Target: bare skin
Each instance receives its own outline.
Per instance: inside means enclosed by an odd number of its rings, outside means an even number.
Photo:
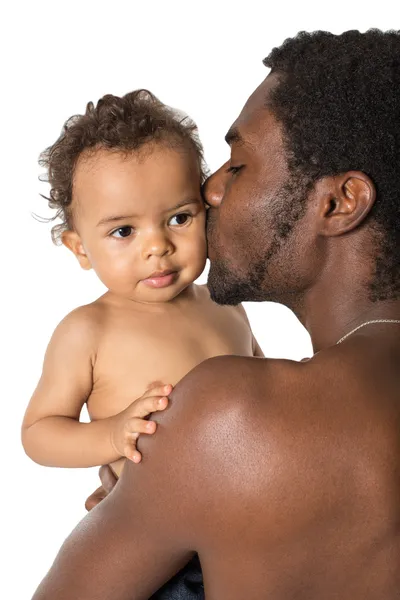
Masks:
[[[115,473],[120,475],[125,455],[138,463],[142,457],[134,445],[139,433],[153,434],[157,426],[143,417],[168,406],[166,395],[172,390],[161,383],[174,385],[196,366],[207,358],[223,354],[262,355],[253,337],[243,307],[221,307],[210,300],[208,288],[192,284],[205,266],[205,208],[200,196],[200,181],[196,161],[190,154],[159,147],[143,156],[124,156],[102,150],[81,160],[76,169],[73,199],[75,230],[64,233],[63,242],[74,252],[83,268],[93,267],[110,290],[90,305],[79,308],[67,316],[57,328],[47,350],[42,377],[26,411],[23,427],[23,441],[26,452],[36,461],[45,465],[67,467],[86,467],[111,463]],[[85,401],[92,422],[88,424],[78,422]],[[169,269],[173,274],[149,279],[150,274]]]
[[[147,599],[197,551],[200,557],[207,600],[292,600],[396,600],[400,593],[400,552],[399,453],[400,325],[383,323],[366,326],[338,345],[338,339],[358,325],[372,319],[400,319],[400,300],[371,302],[368,287],[375,263],[365,259],[373,246],[371,229],[360,225],[376,201],[373,182],[362,172],[353,171],[319,180],[308,194],[307,210],[285,242],[269,253],[270,261],[257,291],[263,298],[284,301],[310,330],[316,354],[304,362],[221,356],[207,361],[188,374],[174,389],[168,409],[158,416],[157,436],[139,439],[144,461],[137,467],[129,464],[114,491],[91,512],[66,541],[54,564],[33,599],[115,600]],[[281,128],[264,101],[278,81],[273,74],[252,95],[234,125],[231,141],[231,160],[210,179],[205,196],[211,207],[208,236],[211,264],[209,286],[213,295],[222,299],[227,292],[220,286],[225,267],[236,280],[246,281],[263,245],[274,241],[274,203],[289,176]],[[226,167],[246,165],[234,173]]]

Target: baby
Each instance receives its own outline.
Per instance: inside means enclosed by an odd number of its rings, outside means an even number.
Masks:
[[[139,433],[154,433],[157,424],[145,418],[152,412],[165,409],[173,385],[198,364],[208,358],[227,354],[262,356],[242,307],[219,306],[211,301],[207,288],[194,283],[204,269],[206,258],[205,222],[206,211],[201,194],[201,185],[205,178],[202,148],[197,138],[195,125],[158,101],[149,91],[139,90],[120,97],[106,95],[95,105],[89,102],[85,114],[68,119],[58,141],[43,153],[41,163],[46,166],[51,187],[49,203],[63,223],[53,228],[53,240],[59,240],[72,251],[83,269],[93,269],[109,291],[92,303],[74,310],[57,327],[47,349],[41,378],[27,408],[22,429],[22,440],[26,453],[38,464],[61,467],[87,467],[110,464],[118,477],[126,457],[138,463],[142,457],[135,445]],[[85,402],[91,423],[78,421]]]

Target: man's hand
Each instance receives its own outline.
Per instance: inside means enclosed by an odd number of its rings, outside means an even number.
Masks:
[[[109,465],[105,465],[99,468],[99,475],[102,485],[94,492],[88,497],[85,503],[85,507],[87,511],[89,511],[102,501],[112,490],[116,484],[118,480],[116,476],[113,471]]]
[[[168,395],[173,389],[172,385],[160,385],[158,382],[151,387],[138,399],[114,417],[114,426],[111,431],[111,443],[114,449],[121,457],[125,457],[136,463],[140,462],[142,457],[136,446],[137,440],[140,434],[153,434],[156,430],[156,423],[145,418],[151,413],[164,410],[168,405]]]

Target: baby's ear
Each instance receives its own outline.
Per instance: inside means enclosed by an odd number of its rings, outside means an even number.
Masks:
[[[92,266],[84,248],[79,236],[76,232],[71,230],[67,230],[62,233],[61,238],[63,244],[76,256],[81,267],[86,270],[90,270]]]

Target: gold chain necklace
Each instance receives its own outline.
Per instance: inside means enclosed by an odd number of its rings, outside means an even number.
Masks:
[[[376,320],[372,320],[365,322],[358,326],[348,333],[341,338],[339,340],[336,344],[340,344],[341,343],[351,335],[363,327],[364,327],[370,324],[381,323],[385,323],[400,324],[400,320],[398,319],[374,319]]]

